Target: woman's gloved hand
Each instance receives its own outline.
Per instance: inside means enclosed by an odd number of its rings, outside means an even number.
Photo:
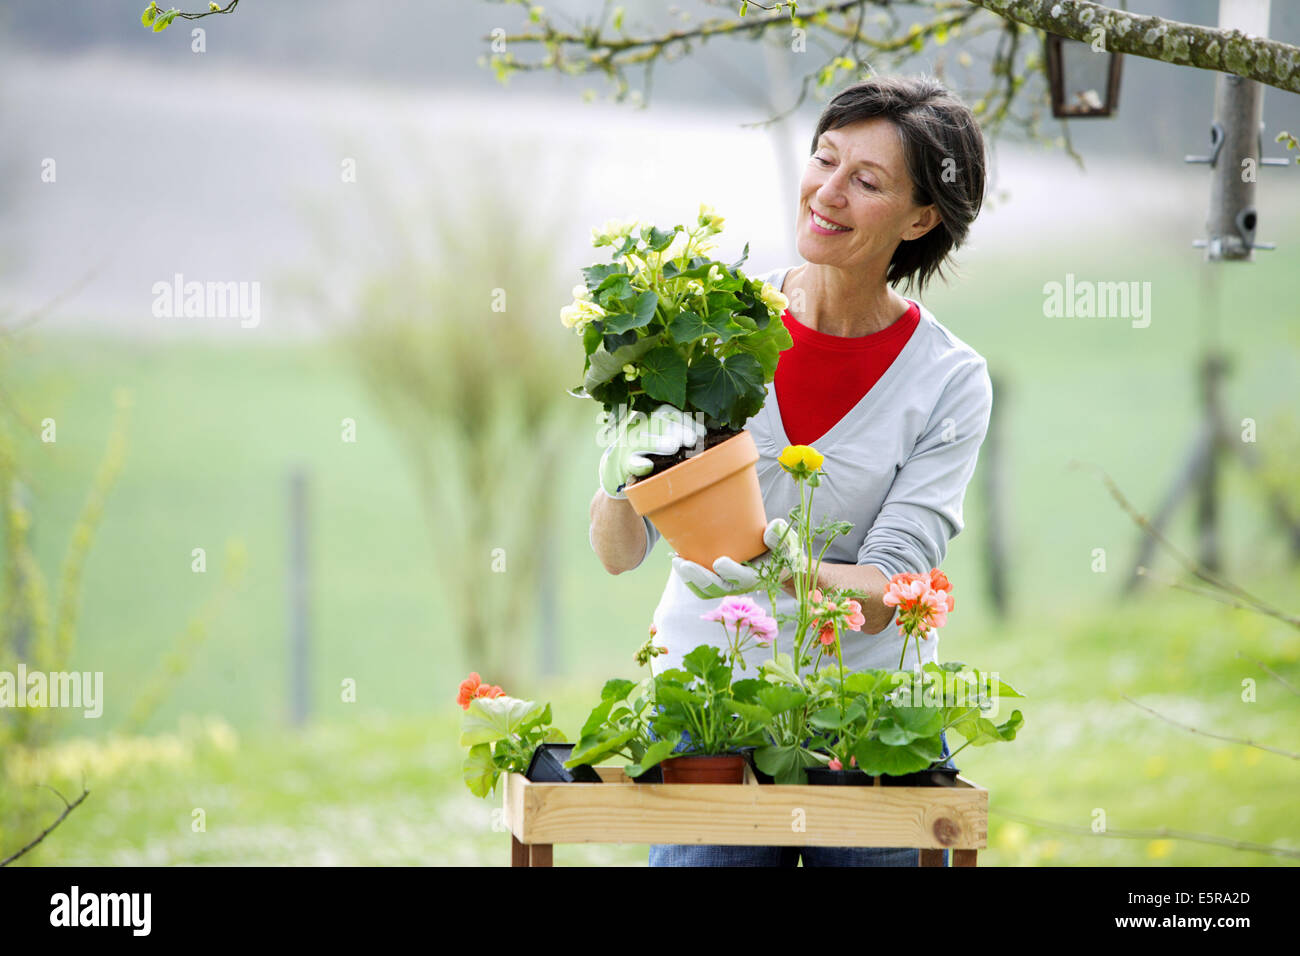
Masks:
[[[742,564],[727,556],[721,556],[714,561],[712,570],[673,554],[672,565],[675,572],[697,596],[703,599],[711,599],[754,591],[758,583],[762,567],[780,553],[798,571],[807,570],[807,562],[795,532],[782,517],[769,522],[764,533],[764,542],[770,550],[751,561]]]
[[[624,499],[623,486],[634,476],[643,476],[653,470],[653,463],[643,456],[647,454],[670,455],[683,448],[693,447],[705,436],[706,430],[703,422],[669,404],[661,404],[647,417],[644,413],[629,414],[630,422],[617,424],[614,440],[606,449],[600,461],[599,476],[602,489],[612,498]]]

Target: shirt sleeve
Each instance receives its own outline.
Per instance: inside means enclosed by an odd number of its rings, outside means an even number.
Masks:
[[[924,573],[942,564],[949,541],[963,530],[963,504],[966,487],[975,470],[978,453],[986,435],[992,406],[992,386],[984,358],[957,370],[944,389],[920,439],[905,463],[897,472],[878,515],[859,550],[858,565],[874,565],[888,576],[903,572]]]

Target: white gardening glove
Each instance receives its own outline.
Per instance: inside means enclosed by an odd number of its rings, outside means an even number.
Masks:
[[[646,475],[654,468],[653,463],[643,456],[647,454],[670,455],[683,448],[693,447],[705,436],[706,430],[703,422],[669,404],[661,404],[648,417],[643,412],[628,416],[632,421],[624,427],[620,424],[616,428],[613,441],[606,449],[600,461],[599,472],[601,488],[612,498],[626,498],[622,488],[632,477]]]
[[[712,599],[753,591],[758,584],[761,567],[774,558],[774,553],[781,553],[799,571],[806,570],[807,564],[795,532],[782,517],[768,522],[763,539],[769,550],[751,562],[741,563],[725,555],[714,560],[712,570],[674,554],[672,558],[672,565],[675,572],[697,596],[703,599]]]

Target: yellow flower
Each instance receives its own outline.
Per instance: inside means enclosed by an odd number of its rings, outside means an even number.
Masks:
[[[769,310],[775,312],[779,315],[785,311],[789,303],[788,298],[769,282],[763,282],[760,291],[759,296]]]
[[[1175,847],[1175,841],[1168,839],[1157,839],[1149,842],[1147,846],[1147,856],[1151,859],[1164,859],[1171,855]]]
[[[717,215],[712,205],[701,203],[698,218],[699,225],[709,227],[713,232],[718,232],[722,231],[725,221],[723,217]]]
[[[779,464],[788,472],[798,478],[805,477],[816,472],[821,468],[825,457],[811,446],[799,445],[786,446],[778,458]]]

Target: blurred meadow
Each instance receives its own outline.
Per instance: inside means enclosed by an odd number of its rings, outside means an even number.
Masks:
[[[581,349],[557,318],[582,267],[605,257],[586,244],[591,225],[626,215],[671,225],[708,200],[728,219],[720,259],[751,243],[749,272],[797,264],[790,212],[817,106],[809,103],[778,133],[739,129],[765,112],[724,100],[698,103],[671,89],[649,110],[578,102],[578,87],[505,89],[462,53],[455,79],[377,76],[354,62],[307,90],[308,69],[166,53],[169,36],[115,39],[124,22],[93,49],[58,48],[9,24],[0,76],[0,263],[0,474],[9,482],[0,581],[32,581],[12,546],[20,523],[46,589],[47,623],[8,603],[5,634],[57,635],[68,557],[84,553],[65,667],[105,674],[103,716],[51,712],[38,734],[0,736],[0,859],[43,829],[63,807],[43,785],[88,799],[20,864],[506,864],[510,839],[461,781],[456,684],[472,669],[516,696],[552,700],[558,725],[573,737],[607,677],[628,676],[670,568],[664,543],[634,573],[608,576],[588,545],[588,507],[597,486],[596,406],[565,395],[581,374]],[[1143,143],[1073,125],[1087,171],[1039,146],[998,144],[998,185],[950,282],[926,291],[926,307],[989,361],[1005,483],[1008,614],[998,614],[989,596],[987,446],[965,500],[965,524],[942,565],[955,584],[956,610],[941,636],[941,657],[997,671],[1024,692],[1025,727],[1012,745],[962,753],[962,772],[991,791],[989,848],[980,865],[1282,865],[1293,859],[1187,840],[1109,837],[1039,827],[1023,816],[1088,831],[1100,808],[1112,830],[1174,829],[1297,851],[1294,759],[1181,731],[1121,699],[1124,694],[1184,724],[1289,750],[1300,748],[1300,629],[1156,582],[1120,597],[1142,534],[1084,462],[1105,470],[1137,508],[1150,516],[1175,477],[1201,418],[1196,367],[1206,341],[1218,341],[1232,361],[1222,396],[1230,423],[1254,420],[1263,481],[1229,461],[1219,474],[1222,574],[1290,614],[1300,614],[1300,567],[1264,495],[1271,487],[1300,515],[1300,284],[1300,174],[1289,168],[1260,174],[1261,239],[1279,244],[1247,264],[1205,264],[1190,242],[1203,231],[1209,180],[1180,158],[1201,148],[1208,116]],[[152,284],[177,274],[263,283],[261,324],[151,316]],[[1150,282],[1151,321],[1046,317],[1043,285],[1079,280]],[[208,92],[188,117],[133,117],[107,88],[112,77]],[[306,483],[306,617],[294,618],[290,476]],[[646,846],[557,846],[556,864],[645,865]],[[1141,78],[1175,71],[1160,64],[1128,64],[1126,135],[1143,135]],[[107,453],[121,458],[94,530],[77,530]],[[500,11],[468,3],[458,42],[476,50]],[[272,12],[254,4],[207,30],[231,42]],[[1195,554],[1194,506],[1189,498],[1167,530],[1180,549]],[[152,163],[190,174],[160,183],[129,176]],[[1300,122],[1294,98],[1271,90],[1264,105]],[[1194,70],[1191,98],[1209,109],[1212,77]],[[42,185],[34,169],[59,156],[60,183]],[[357,183],[336,181],[346,159],[357,158]],[[1152,568],[1186,581],[1167,553]],[[41,110],[25,93],[49,83]],[[307,640],[295,657],[294,620]]]

